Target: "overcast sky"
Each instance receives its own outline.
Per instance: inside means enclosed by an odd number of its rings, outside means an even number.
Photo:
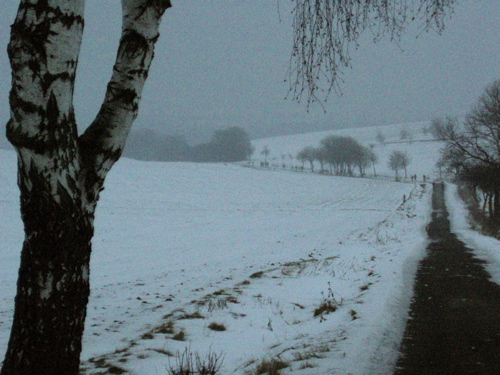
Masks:
[[[308,113],[304,104],[284,100],[288,87],[284,82],[291,49],[291,33],[290,0],[280,0],[279,13],[276,0],[172,0],[173,6],[165,14],[149,80],[146,85],[136,126],[162,128],[170,133],[193,132],[197,129],[242,126],[252,134],[265,127],[277,128],[286,123],[309,123],[309,128],[372,125],[424,121],[440,116],[466,114],[487,84],[500,77],[500,0],[459,0],[452,18],[448,19],[443,34],[425,33],[416,38],[417,32],[408,33],[398,45],[383,41],[376,44],[365,42],[353,54],[353,68],[345,72],[341,96],[331,95],[325,106],[326,114],[316,105]],[[78,123],[82,129],[91,122],[99,108],[115,57],[121,27],[120,0],[88,0],[86,6],[86,26],[78,70],[75,104]],[[0,94],[0,121],[5,124],[9,116],[7,99],[10,86],[10,69],[5,51],[18,2],[13,0],[1,0],[0,25]]]

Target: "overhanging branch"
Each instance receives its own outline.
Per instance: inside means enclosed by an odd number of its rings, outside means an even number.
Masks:
[[[454,0],[295,0],[295,6],[292,12],[294,16],[293,22],[294,38],[293,47],[287,77],[290,87],[288,96],[298,101],[305,99],[308,107],[313,102],[320,102],[327,99],[332,90],[338,89],[342,79],[342,72],[351,66],[351,49],[358,47],[358,39],[369,29],[375,42],[387,36],[392,40],[398,41],[410,21],[421,20],[424,30],[443,30],[445,17],[451,11]]]

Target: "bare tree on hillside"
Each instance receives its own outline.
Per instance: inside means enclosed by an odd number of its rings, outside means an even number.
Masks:
[[[400,139],[402,140],[406,140],[410,138],[410,133],[408,129],[406,128],[402,129],[401,128],[400,135]]]
[[[453,117],[445,117],[443,118],[436,118],[432,120],[430,125],[429,130],[434,139],[441,141],[445,141],[449,135],[457,131],[458,127],[458,119]]]
[[[297,158],[297,159],[302,161],[302,163],[306,161],[310,163],[310,167],[312,172],[314,172],[314,160],[316,159],[316,155],[317,151],[314,147],[310,146],[306,147],[298,153]]]
[[[366,173],[366,169],[369,165],[370,164],[369,155],[370,150],[366,148],[363,148],[358,151],[360,152],[355,155],[355,164],[358,168],[360,176],[364,177]]]
[[[325,173],[324,163],[325,165],[327,151],[325,147],[320,147],[315,149],[315,160],[316,160],[320,163],[320,167],[321,167],[320,173]]]
[[[407,169],[410,163],[411,163],[411,159],[407,152],[404,152],[402,156],[402,165],[404,169],[405,173],[405,179],[407,179]]]
[[[382,145],[385,145],[386,140],[386,136],[382,133],[383,132],[379,130],[377,133],[376,138],[378,142]]]
[[[391,170],[395,171],[395,177],[396,181],[399,181],[399,176],[398,172],[401,168],[405,170],[405,178],[407,178],[407,166],[409,165],[410,161],[409,157],[408,156],[405,152],[399,151],[393,151],[390,156],[389,159],[388,165]]]
[[[378,157],[371,147],[368,151],[367,149],[368,155],[368,159],[372,164],[373,171],[375,178],[377,175],[375,167],[375,164],[378,163]]]
[[[445,135],[445,146],[442,151],[442,162],[461,179],[470,182],[476,187],[487,193],[492,218],[500,219],[500,95],[500,80],[497,80],[487,87],[472,110],[466,117],[462,130],[458,130],[457,126],[449,127]]]
[[[358,167],[361,176],[364,176],[366,167],[370,163],[369,156],[371,150],[361,145],[353,137],[338,136],[332,135],[326,137],[321,140],[321,148],[324,154],[324,159],[330,166],[330,171],[332,174],[353,176],[355,167]]]
[[[442,179],[443,175],[443,170],[446,166],[446,165],[443,159],[441,158],[435,163],[435,167],[438,169],[439,173],[439,178]]]
[[[267,159],[271,152],[268,147],[269,146],[264,146],[264,147],[260,154],[265,156],[265,162],[264,162],[267,166]]]

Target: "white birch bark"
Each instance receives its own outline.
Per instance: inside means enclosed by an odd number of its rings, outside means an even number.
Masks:
[[[21,210],[26,235],[22,250],[13,326],[1,375],[20,374],[78,374],[82,338],[89,292],[89,266],[95,209],[106,174],[121,154],[128,133],[137,113],[142,91],[151,63],[161,17],[170,4],[167,0],[122,0],[123,29],[117,58],[104,102],[96,119],[82,136],[78,136],[73,107],[73,89],[84,24],[84,0],[22,0],[13,26],[8,50],[12,68],[12,89],[10,95],[11,117],[7,127],[7,136],[18,152],[18,182],[21,193]]]

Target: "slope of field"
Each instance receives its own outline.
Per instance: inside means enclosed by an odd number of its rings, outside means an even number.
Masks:
[[[415,183],[396,183],[391,180],[338,177],[248,168],[239,165],[142,162],[122,159],[110,173],[98,208],[91,269],[91,294],[82,357],[84,370],[93,374],[124,370],[131,374],[167,374],[166,367],[176,365],[175,353],[186,348],[203,355],[208,352],[224,354],[222,374],[251,374],[263,359],[280,358],[290,366],[281,373],[318,374],[383,374],[388,372],[395,360],[404,325],[416,264],[423,254],[427,240],[424,229],[429,217],[430,185]],[[15,171],[15,153],[0,149],[0,260],[2,276],[0,283],[0,352],[5,353],[12,316],[19,255],[23,236],[19,213]],[[432,173],[438,144],[432,141],[425,152],[412,155],[415,166],[430,166],[410,173]],[[289,139],[282,143],[299,150],[310,142],[297,136],[293,142]],[[277,150],[277,144],[268,139],[261,142]],[[363,143],[370,142],[371,128]],[[214,322],[226,329],[218,331]]]
[[[394,178],[394,172],[388,166],[389,156],[394,150],[406,152],[410,158],[410,163],[408,169],[408,176],[416,174],[420,181],[425,173],[427,180],[439,177],[439,173],[436,169],[435,163],[439,157],[439,150],[442,143],[434,141],[430,135],[423,134],[423,129],[430,126],[429,122],[414,123],[335,130],[262,139],[252,141],[255,148],[254,158],[258,161],[265,160],[261,153],[265,146],[270,150],[269,161],[280,169],[284,163],[287,168],[302,164],[294,158],[304,147],[309,146],[318,147],[322,139],[330,135],[347,136],[354,138],[364,146],[371,147],[378,158],[375,168],[378,176]],[[411,139],[400,140],[401,130],[405,130],[411,134]],[[386,137],[386,144],[380,144],[376,138],[379,131]],[[371,165],[367,170],[368,175],[374,175]],[[320,166],[316,161],[316,171]],[[304,167],[309,168],[307,162]]]

